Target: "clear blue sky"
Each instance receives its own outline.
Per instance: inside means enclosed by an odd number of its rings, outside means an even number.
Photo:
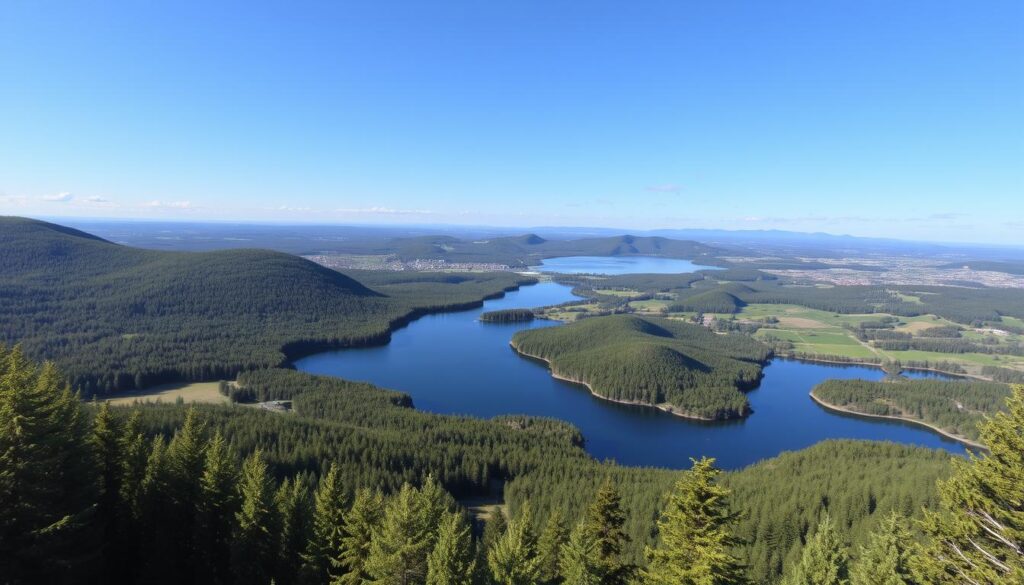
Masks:
[[[45,216],[127,217],[355,223],[451,223],[501,225],[596,225],[637,229],[666,227],[777,228],[938,240],[1022,243],[1024,231],[1024,1],[865,1],[483,2],[237,2],[56,2],[9,0],[0,4],[0,213]]]

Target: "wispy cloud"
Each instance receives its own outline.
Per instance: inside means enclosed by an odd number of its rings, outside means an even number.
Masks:
[[[105,198],[101,196],[90,196],[85,199],[86,202],[93,203],[109,203],[109,199]]]
[[[960,219],[965,217],[969,214],[963,213],[955,212],[944,212],[942,213],[934,213],[929,215],[926,219],[935,220],[951,220]]]
[[[179,209],[187,209],[192,208],[191,202],[186,200],[178,201],[168,201],[154,200],[147,203],[146,206],[152,208]]]
[[[45,201],[52,202],[70,202],[73,198],[73,194],[69,192],[60,192],[60,193],[48,195],[45,195],[41,198]]]
[[[386,207],[373,206],[364,208],[343,208],[335,209],[335,212],[349,214],[369,214],[392,215],[431,215],[436,213],[430,210],[404,209],[398,209]]]

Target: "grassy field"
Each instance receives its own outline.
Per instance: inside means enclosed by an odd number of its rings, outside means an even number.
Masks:
[[[136,392],[123,393],[109,400],[111,405],[129,405],[135,402],[153,402],[174,403],[180,398],[187,403],[204,403],[225,404],[229,402],[228,398],[219,392],[219,382],[201,382],[188,384],[167,384]]]

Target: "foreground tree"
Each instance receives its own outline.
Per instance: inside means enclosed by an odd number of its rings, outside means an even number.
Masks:
[[[231,560],[236,583],[240,585],[263,585],[271,582],[276,559],[277,526],[274,502],[274,487],[265,462],[260,451],[256,451],[245,460],[242,466],[239,488],[241,500],[240,508],[236,516],[237,525],[231,553]]]
[[[559,560],[562,548],[568,540],[569,532],[560,510],[555,510],[550,516],[538,541],[538,550],[540,569],[540,580],[545,583],[556,583],[560,573]]]
[[[882,520],[878,527],[869,537],[867,545],[861,547],[860,557],[853,566],[851,572],[851,585],[913,585],[917,583],[911,572],[911,562],[913,555],[913,538],[906,524],[906,520],[896,512],[892,512]]]
[[[196,575],[199,582],[225,584],[231,581],[230,567],[232,531],[238,507],[238,471],[235,459],[222,435],[217,433],[207,448],[204,467],[200,482],[200,497],[198,513],[196,538],[198,559],[196,566]]]
[[[419,491],[408,484],[404,484],[398,493],[388,502],[380,528],[374,533],[366,563],[366,571],[371,577],[370,582],[379,585],[405,585],[424,582],[427,572],[427,557],[432,547],[432,527],[426,523],[427,517],[423,510],[424,502]]]
[[[849,559],[830,516],[826,514],[820,522],[814,535],[804,547],[800,561],[793,568],[784,581],[784,585],[845,585],[849,583],[848,565]]]
[[[488,551],[487,559],[494,581],[500,585],[535,585],[539,579],[539,560],[537,555],[536,538],[530,527],[531,517],[529,506],[527,504],[514,519],[508,523],[507,530],[497,541],[492,549]]]
[[[357,492],[351,508],[345,516],[343,535],[339,560],[344,573],[337,581],[340,585],[359,585],[369,580],[370,576],[366,571],[366,563],[369,556],[373,534],[378,528],[382,520],[384,511],[384,500],[380,492],[364,489]]]
[[[342,547],[345,501],[340,472],[333,462],[320,481],[314,496],[314,506],[312,524],[312,533],[306,551],[304,571],[311,582],[326,583],[335,579],[345,572],[339,565]]]
[[[1024,583],[1024,386],[1013,387],[1007,412],[1000,412],[981,426],[981,442],[988,446],[990,452],[971,456],[969,460],[955,459],[952,477],[940,483],[940,511],[927,512],[923,526],[931,540],[920,556],[917,567],[923,581],[936,584],[955,583],[1006,585]]]
[[[0,346],[0,503],[0,578],[9,583],[58,583],[82,580],[96,558],[95,539],[88,538],[89,522],[96,506],[98,480],[93,463],[88,424],[82,406],[52,365],[37,366],[26,359],[18,346],[9,351]]]
[[[621,560],[623,549],[630,539],[623,529],[626,519],[626,514],[621,505],[621,496],[610,481],[606,480],[599,489],[592,504],[588,509],[584,522],[586,529],[590,531],[597,543],[597,558],[602,576],[601,583],[605,585],[625,585],[635,572],[635,567]]]
[[[662,584],[724,585],[745,582],[742,565],[730,552],[739,542],[729,531],[736,518],[728,509],[729,490],[714,482],[720,471],[714,467],[714,459],[703,458],[694,462],[691,470],[684,472],[674,489],[658,523],[658,545],[645,551],[650,564],[642,574],[647,583]]]
[[[455,512],[445,512],[441,520],[436,543],[428,558],[427,585],[472,585],[476,565],[469,526],[462,514]]]
[[[602,577],[602,567],[599,561],[599,546],[596,538],[591,531],[587,530],[585,524],[581,523],[571,532],[568,540],[561,548],[559,560],[559,569],[564,585],[600,585]]]

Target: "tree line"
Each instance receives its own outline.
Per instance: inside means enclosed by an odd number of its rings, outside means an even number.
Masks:
[[[623,553],[630,537],[625,528],[630,511],[614,481],[606,476],[575,522],[551,513],[538,531],[529,500],[515,507],[509,518],[497,513],[481,531],[429,473],[388,493],[355,485],[336,465],[328,465],[318,477],[302,473],[277,480],[260,449],[241,457],[229,439],[209,425],[200,409],[187,409],[183,423],[169,434],[145,435],[139,409],[120,412],[103,404],[90,415],[51,365],[36,366],[18,350],[0,352],[0,532],[0,571],[6,583],[65,582],[231,583],[544,584],[706,583],[735,584],[751,582],[748,570],[736,552],[742,540],[731,500],[737,496],[708,459],[697,460],[689,471],[678,473],[648,527],[656,537],[644,547],[643,563],[633,562]],[[1018,504],[1024,497],[1024,483],[1013,480],[1024,474],[1024,388],[1017,386],[1005,412],[997,413],[981,432],[992,453],[954,462],[953,474],[941,483],[938,502],[917,526],[927,536],[920,544],[908,537],[910,524],[898,513],[886,515],[859,550],[851,551],[830,512],[822,515],[801,546],[797,560],[784,566],[785,583],[822,585],[892,583],[1019,583],[1024,573],[1024,529]]]

